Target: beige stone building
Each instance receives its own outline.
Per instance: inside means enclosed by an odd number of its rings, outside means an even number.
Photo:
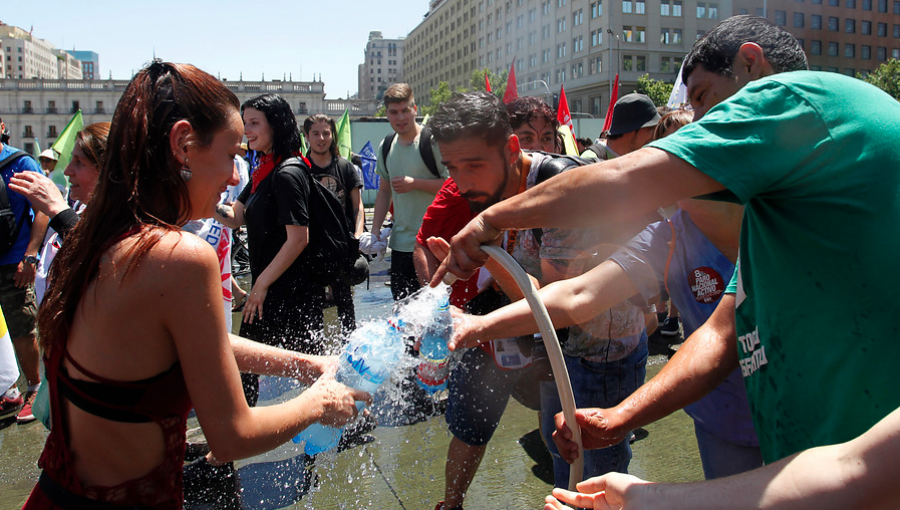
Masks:
[[[385,39],[380,31],[371,31],[365,50],[364,62],[358,67],[358,99],[381,99],[385,90],[392,84],[404,81],[404,46],[405,38]]]
[[[469,87],[473,70],[488,68],[496,74],[508,69],[514,60],[520,95],[556,95],[563,84],[572,114],[602,116],[606,112],[613,77],[620,72],[620,95],[631,92],[638,78],[646,74],[655,79],[673,82],[682,59],[696,39],[732,13],[732,0],[432,0],[426,17],[406,38],[405,77],[421,101],[427,101],[429,91],[444,80],[454,87]]]
[[[110,121],[119,100],[128,84],[128,80],[66,80],[6,79],[0,81],[0,115],[10,131],[12,145],[31,152],[37,139],[42,148],[47,148],[55,141],[74,113],[81,109],[85,125],[96,122]],[[310,113],[324,113],[336,117],[342,115],[345,109],[349,109],[352,117],[373,116],[378,105],[376,100],[325,100],[324,82],[299,82],[275,80],[270,81],[224,81],[225,85],[235,93],[241,102],[263,93],[276,93],[284,97],[290,104],[300,122]]]
[[[49,42],[34,36],[29,32],[18,27],[0,24],[0,44],[5,54],[3,61],[3,78],[22,79],[75,79],[80,80],[82,76],[81,62],[68,53],[57,49]]]

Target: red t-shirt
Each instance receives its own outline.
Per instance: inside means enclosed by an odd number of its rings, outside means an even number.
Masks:
[[[470,208],[466,199],[461,195],[455,182],[451,179],[446,179],[431,205],[426,210],[423,221],[416,238],[417,242],[427,248],[426,240],[431,237],[439,237],[448,241],[466,225],[469,221],[475,217]],[[461,307],[478,294],[477,273],[467,280],[459,280],[453,284],[450,301],[454,306]]]

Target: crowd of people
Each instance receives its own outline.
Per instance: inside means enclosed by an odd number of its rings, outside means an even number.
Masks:
[[[372,241],[389,243],[391,296],[398,302],[454,273],[451,298],[458,318],[448,347],[464,350],[449,378],[445,421],[451,435],[439,510],[460,510],[511,396],[532,410],[553,462],[554,489],[545,508],[896,508],[900,442],[900,399],[891,388],[891,367],[896,353],[888,263],[900,240],[897,232],[900,104],[869,84],[833,73],[812,72],[794,37],[760,17],[735,15],[695,42],[682,68],[691,108],[666,111],[641,94],[626,94],[614,106],[611,128],[595,140],[579,140],[581,156],[565,155],[556,113],[542,98],[522,97],[505,104],[491,92],[453,94],[423,127],[410,86],[396,83],[383,96],[392,133],[378,147]],[[318,113],[299,124],[287,101],[273,93],[240,102],[219,80],[190,65],[154,61],[134,76],[109,123],[91,124],[80,131],[65,172],[70,188],[61,191],[47,175],[59,157],[51,150],[35,160],[2,141],[0,160],[5,190],[0,196],[0,303],[25,385],[3,388],[0,412],[24,424],[40,418],[51,431],[38,463],[43,471],[24,508],[183,508],[187,414],[194,410],[209,446],[198,462],[226,474],[233,461],[273,449],[312,424],[345,425],[372,396],[337,383],[322,310],[335,304],[344,336],[356,327],[352,285],[323,275],[317,261],[320,185],[338,200],[344,233],[360,239],[366,230],[360,171],[338,153],[335,121]],[[629,475],[632,431],[683,408],[692,417],[706,483],[652,484]],[[559,332],[577,409],[575,423],[567,423],[534,318],[512,276],[480,248],[485,244],[501,245],[529,274]],[[658,327],[657,308],[667,301],[683,323],[685,343],[657,375],[645,383],[649,333]],[[259,374],[297,378],[308,386],[297,397],[259,408]],[[232,273],[233,229],[247,231],[251,287],[243,290]],[[583,455],[584,480],[569,492],[570,464]],[[822,321],[821,309],[841,309],[842,321]],[[231,310],[240,310],[239,335],[232,335]]]

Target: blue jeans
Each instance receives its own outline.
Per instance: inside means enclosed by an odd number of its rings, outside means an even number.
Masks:
[[[745,446],[725,441],[695,424],[695,433],[706,480],[734,475],[758,468],[763,465],[763,460],[759,446]]]
[[[645,378],[648,348],[645,332],[639,346],[628,356],[620,360],[605,363],[589,361],[579,357],[565,356],[567,370],[571,381],[577,408],[595,407],[604,408],[613,407],[621,402],[643,384]],[[541,424],[542,433],[553,459],[555,487],[568,488],[569,474],[569,465],[559,454],[555,444],[552,439],[552,434],[555,430],[554,418],[562,409],[555,382],[541,382],[541,405],[542,409]],[[584,471],[583,480],[610,472],[626,473],[632,454],[629,442],[630,432],[622,442],[607,448],[584,451]]]

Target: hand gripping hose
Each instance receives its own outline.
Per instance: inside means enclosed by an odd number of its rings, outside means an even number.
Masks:
[[[581,431],[576,421],[575,414],[576,407],[572,388],[565,362],[556,332],[553,326],[547,310],[527,274],[515,260],[502,248],[495,246],[482,246],[481,248],[509,272],[522,292],[535,317],[547,351],[560,399],[567,426],[572,430],[574,440],[578,446],[578,458],[570,467],[569,490],[576,491],[575,485],[583,479],[583,449],[581,437]]]

